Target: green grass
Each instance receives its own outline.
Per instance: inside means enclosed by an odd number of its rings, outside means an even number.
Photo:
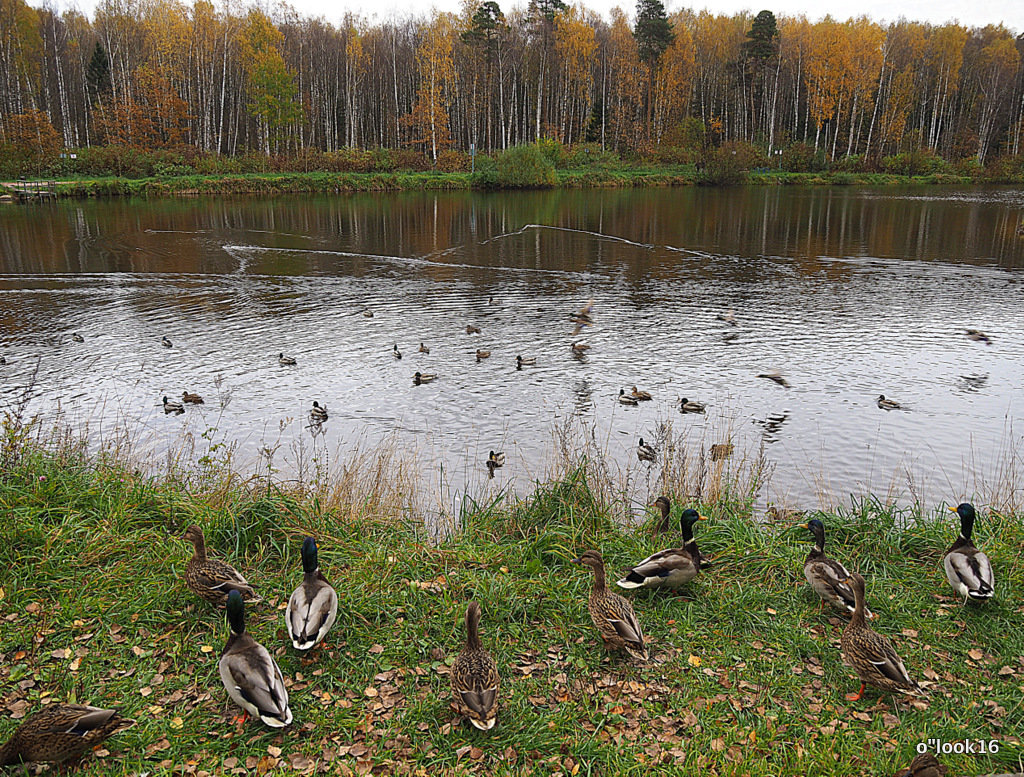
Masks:
[[[864,501],[848,512],[824,515],[830,552],[866,575],[876,628],[893,638],[913,677],[933,680],[930,698],[917,705],[869,690],[861,702],[847,703],[842,694],[858,687],[837,649],[844,620],[832,612],[821,614],[801,572],[811,536],[797,527],[756,523],[746,510],[725,503],[700,506],[712,519],[699,525],[698,540],[715,564],[677,596],[648,592],[630,595],[651,643],[652,663],[642,667],[603,653],[585,608],[590,576],[569,560],[591,546],[602,550],[611,574],[666,544],[650,533],[655,520],[631,532],[620,530],[581,472],[539,487],[526,501],[504,496],[489,504],[466,506],[459,530],[435,542],[419,517],[375,503],[340,504],[324,495],[235,485],[199,494],[172,480],[149,479],[125,467],[76,454],[25,448],[0,475],[0,708],[5,710],[0,739],[45,699],[118,706],[139,724],[108,742],[109,754],[84,760],[82,774],[253,773],[275,768],[323,773],[747,774],[884,775],[910,762],[918,741],[998,740],[998,755],[942,757],[956,775],[1020,769],[1020,722],[1024,716],[1024,607],[1024,516],[982,515],[975,533],[997,570],[996,599],[982,606],[960,606],[944,579],[939,560],[957,532],[945,509],[925,516]],[[180,577],[192,550],[178,537],[191,521],[204,527],[211,552],[236,564],[268,600],[247,610],[249,631],[273,651],[289,683],[295,723],[282,733],[253,722],[238,728],[215,667],[228,630],[220,612],[190,594]],[[460,648],[464,608],[471,597],[481,601],[483,642],[494,652],[502,675],[500,724],[487,735],[458,722],[449,708],[448,665]],[[303,657],[287,646],[281,610],[301,576],[299,545],[307,532],[318,537],[322,569],[340,592],[340,616],[325,648]]]

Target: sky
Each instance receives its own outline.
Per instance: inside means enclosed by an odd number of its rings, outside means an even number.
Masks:
[[[669,13],[684,8],[729,14],[747,10],[754,14],[766,8],[779,16],[805,15],[811,22],[830,15],[839,20],[865,15],[877,21],[894,21],[902,17],[912,20],[940,24],[956,20],[969,27],[982,27],[988,24],[1001,24],[1018,34],[1024,32],[1024,2],[1020,0],[974,0],[969,4],[961,0],[858,0],[852,3],[847,0],[764,0],[753,4],[748,0],[694,0],[688,3],[677,0],[663,0]],[[307,16],[321,16],[336,24],[347,11],[371,21],[427,14],[433,9],[458,12],[463,0],[305,0],[286,0],[301,14]],[[632,19],[635,9],[635,0],[569,0],[601,14],[606,18],[613,7],[620,6]],[[97,0],[76,0],[65,5],[78,8],[91,17]],[[528,0],[498,0],[503,9],[526,5]],[[264,0],[257,3],[264,7],[274,5],[273,0]],[[40,5],[39,0],[30,0],[31,5]]]

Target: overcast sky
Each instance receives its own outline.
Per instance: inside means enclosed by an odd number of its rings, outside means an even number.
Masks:
[[[669,13],[682,8],[730,14],[745,10],[755,13],[766,8],[779,16],[804,14],[813,22],[829,14],[840,21],[855,16],[866,15],[878,21],[893,21],[902,16],[908,19],[940,24],[954,20],[970,27],[1001,23],[1015,33],[1024,32],[1024,0],[974,0],[969,3],[959,0],[898,0],[892,3],[881,0],[861,0],[852,3],[845,0],[768,0],[752,4],[747,0],[698,0],[694,2],[666,1]],[[303,15],[324,17],[335,24],[347,10],[371,21],[426,13],[433,9],[456,12],[460,10],[462,0],[374,0],[288,0]],[[584,6],[607,17],[612,7],[621,6],[631,18],[635,10],[635,0],[582,0]],[[97,0],[76,0],[65,5],[76,6],[91,17]],[[498,0],[503,9],[526,5],[528,0]],[[273,0],[264,0],[260,6],[274,5]],[[28,0],[33,5],[40,5],[40,0]]]

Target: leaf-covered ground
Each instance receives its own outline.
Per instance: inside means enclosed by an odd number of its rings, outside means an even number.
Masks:
[[[602,550],[611,575],[667,544],[647,528],[619,530],[580,477],[540,488],[528,501],[504,500],[469,513],[460,531],[437,543],[414,517],[375,503],[344,511],[317,496],[229,488],[205,494],[87,461],[33,454],[0,476],[0,740],[41,704],[70,700],[118,707],[139,722],[81,763],[82,774],[507,774],[887,775],[910,762],[918,742],[996,741],[998,754],[942,756],[956,775],[1020,770],[1024,709],[1024,517],[982,513],[974,534],[997,569],[996,601],[964,608],[945,582],[939,561],[958,531],[947,511],[923,516],[887,510],[870,501],[842,515],[824,515],[829,552],[866,575],[875,628],[892,638],[912,675],[930,685],[930,698],[918,701],[868,691],[859,703],[843,699],[859,685],[839,657],[843,617],[821,612],[801,573],[811,536],[788,523],[759,523],[737,508],[702,506],[712,519],[699,525],[698,541],[715,563],[679,596],[653,592],[630,594],[650,641],[652,661],[643,667],[603,652],[585,607],[591,577],[569,560],[589,547]],[[295,723],[284,732],[231,721],[236,715],[215,670],[228,630],[222,613],[191,595],[180,576],[192,550],[179,536],[192,521],[204,527],[211,554],[231,561],[258,586],[267,601],[247,610],[249,632],[274,652],[288,683]],[[475,597],[483,607],[482,636],[502,671],[500,724],[487,734],[461,723],[449,706],[448,667],[460,648],[465,605]],[[301,576],[299,548],[307,532],[319,538],[321,566],[341,595],[339,620],[323,648],[301,656],[287,642],[281,610]]]

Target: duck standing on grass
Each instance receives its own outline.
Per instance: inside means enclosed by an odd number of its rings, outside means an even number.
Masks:
[[[623,650],[636,660],[647,661],[649,656],[641,626],[630,602],[621,596],[607,590],[605,579],[605,569],[603,559],[597,551],[588,550],[572,562],[587,566],[593,571],[594,577],[593,585],[588,601],[588,610],[594,624],[599,631],[605,646]]]
[[[459,713],[466,717],[475,728],[489,731],[496,724],[497,704],[497,693],[500,681],[496,663],[490,653],[482,647],[478,629],[481,613],[480,605],[475,601],[470,601],[465,615],[466,643],[451,668],[450,679],[454,704]]]
[[[682,547],[660,551],[648,557],[627,572],[625,576],[617,581],[617,585],[625,589],[670,587],[675,589],[695,578],[701,569],[702,557],[693,536],[693,528],[697,522],[707,519],[691,508],[683,511],[681,518]]]
[[[194,553],[185,568],[185,580],[188,588],[201,598],[217,605],[223,605],[231,592],[237,591],[246,602],[253,603],[261,601],[254,589],[234,567],[223,561],[207,558],[204,534],[200,527],[194,524],[186,529],[182,538],[193,543]]]
[[[252,638],[245,630],[244,605],[240,593],[233,589],[227,599],[226,612],[231,634],[226,643],[218,665],[221,680],[230,698],[245,711],[243,722],[251,715],[273,728],[282,728],[292,723],[292,715],[288,703],[288,695],[280,669],[265,647]]]
[[[943,564],[947,579],[953,588],[965,600],[985,601],[992,598],[994,591],[994,573],[990,562],[985,553],[975,547],[972,541],[973,526],[976,519],[975,508],[969,503],[962,503],[955,508],[948,508],[960,517],[961,527],[960,535],[944,556]]]
[[[301,552],[304,577],[301,585],[292,593],[285,611],[285,619],[293,645],[298,650],[309,650],[322,641],[336,621],[338,608],[338,598],[336,592],[320,571],[318,560],[318,550],[314,537],[305,537]]]
[[[846,695],[847,701],[856,701],[860,699],[868,683],[883,690],[911,695],[925,695],[924,689],[910,677],[903,663],[888,639],[869,628],[865,623],[865,580],[858,574],[853,572],[845,582],[854,592],[856,605],[849,622],[841,637],[841,651],[846,662],[857,674],[861,682],[860,691]]]
[[[856,599],[853,591],[845,581],[850,577],[850,572],[838,561],[825,555],[825,529],[821,520],[813,519],[798,526],[810,531],[815,538],[815,548],[809,552],[803,566],[804,574],[811,587],[818,595],[823,603],[827,603],[838,609],[853,613],[856,608]],[[865,608],[865,616],[872,620],[875,615]]]
[[[21,723],[7,742],[0,747],[0,767],[33,762],[62,763],[79,757],[86,751],[96,747],[112,735],[134,725],[135,721],[121,716],[116,710],[75,704],[52,704],[31,715]]]
[[[948,772],[948,767],[943,765],[930,753],[925,752],[915,756],[908,768],[900,770],[895,777],[944,777]]]

